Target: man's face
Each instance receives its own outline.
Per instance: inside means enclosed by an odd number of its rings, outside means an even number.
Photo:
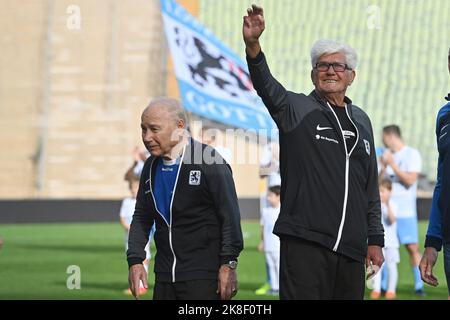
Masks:
[[[392,145],[392,135],[384,133],[383,132],[382,139],[383,143],[386,148],[390,148]]]
[[[159,156],[172,158],[171,154],[172,148],[180,142],[178,133],[177,135],[178,130],[184,128],[184,122],[181,120],[176,121],[170,113],[163,107],[154,106],[156,107],[147,108],[143,113],[141,117],[141,121],[142,139],[145,146],[152,156],[160,157]]]
[[[346,89],[353,81],[356,75],[355,71],[353,70],[335,71],[333,67],[330,65],[327,71],[320,71],[314,68],[311,75],[313,83],[315,87],[318,92],[323,94],[338,93],[345,93]],[[333,53],[335,54],[323,55],[318,59],[317,63],[335,63],[346,64],[345,54],[341,53]]]

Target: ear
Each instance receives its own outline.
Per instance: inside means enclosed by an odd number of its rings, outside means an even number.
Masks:
[[[311,80],[315,87],[315,84],[316,86],[315,79],[314,70],[312,69],[310,74]]]
[[[356,72],[355,70],[351,70],[351,73],[348,86],[352,86],[351,85],[356,77]]]
[[[185,128],[185,124],[183,120],[179,119],[177,122],[177,128],[181,129]]]

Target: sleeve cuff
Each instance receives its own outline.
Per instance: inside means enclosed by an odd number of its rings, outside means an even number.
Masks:
[[[384,247],[384,235],[373,235],[368,237],[368,245],[374,245],[382,247]]]
[[[258,64],[263,61],[264,56],[263,51],[262,53],[262,49],[255,58],[251,58],[250,56],[246,55],[246,59],[248,64],[252,64],[254,65]]]
[[[139,258],[131,258],[127,259],[128,262],[128,266],[129,268],[134,265],[138,264],[142,264],[142,262],[143,260]]]
[[[440,251],[442,247],[442,239],[439,238],[434,236],[426,236],[425,245],[424,247],[432,247],[436,249],[438,251]]]
[[[220,259],[220,265],[227,264],[230,262],[228,261],[237,261],[237,256],[221,256]]]

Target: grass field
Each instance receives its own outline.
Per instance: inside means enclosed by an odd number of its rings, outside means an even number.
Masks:
[[[127,286],[127,267],[125,259],[123,239],[124,235],[119,223],[92,223],[90,224],[40,224],[0,225],[0,234],[4,239],[4,244],[0,252],[0,299],[133,299],[122,292]],[[256,296],[253,291],[261,285],[265,278],[264,256],[256,249],[259,239],[259,225],[255,222],[243,222],[245,248],[239,260],[238,274],[240,286],[236,299],[275,299],[269,296]],[[402,248],[399,269],[398,299],[417,299],[413,293],[412,275],[405,249]],[[426,287],[427,299],[447,299],[447,293],[441,252],[435,272],[441,284],[436,288]],[[72,274],[67,273],[67,268],[73,264],[80,268],[80,280],[81,288],[69,290],[66,285],[68,279]],[[420,234],[422,239],[426,230],[426,223],[422,222],[420,226]],[[143,297],[151,299],[151,291]],[[150,272],[150,281],[153,282],[153,272]]]

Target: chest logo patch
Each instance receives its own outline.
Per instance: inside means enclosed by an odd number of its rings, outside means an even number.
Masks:
[[[189,185],[200,185],[201,177],[201,171],[197,170],[191,170],[189,174]]]
[[[367,140],[363,139],[365,147],[366,152],[370,157],[370,144]]]

